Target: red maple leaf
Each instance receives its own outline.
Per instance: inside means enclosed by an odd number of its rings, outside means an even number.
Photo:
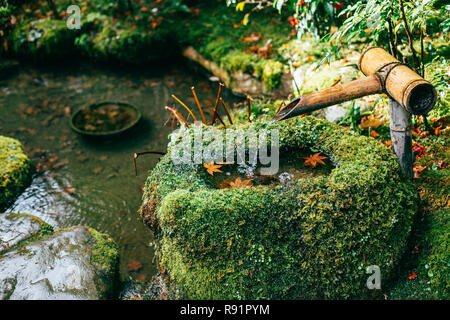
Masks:
[[[309,157],[304,157],[304,159],[306,159],[304,163],[307,167],[308,166],[316,167],[317,163],[319,163],[325,165],[325,164],[322,160],[322,159],[326,159],[328,157],[322,156],[319,154],[322,152],[318,152]]]
[[[408,276],[409,281],[410,280],[414,280],[413,279],[417,278],[418,274],[417,272],[414,272]]]

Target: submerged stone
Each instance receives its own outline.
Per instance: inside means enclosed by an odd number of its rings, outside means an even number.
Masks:
[[[9,249],[18,244],[22,241],[30,238],[39,233],[44,234],[52,231],[52,227],[33,215],[26,214],[0,214],[0,254],[4,251]]]
[[[118,264],[119,260],[117,246],[110,237],[87,227],[74,227],[61,231],[23,247],[6,253],[0,257],[0,299],[22,300],[39,299],[105,299],[112,298],[114,294],[118,272]]]
[[[31,162],[24,152],[22,146],[19,141],[8,137],[0,136],[0,211],[2,211],[28,184],[31,177]]]

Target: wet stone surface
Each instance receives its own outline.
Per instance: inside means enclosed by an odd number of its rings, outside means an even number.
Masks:
[[[39,240],[31,244],[4,254],[0,259],[0,299],[20,300],[25,299],[100,299],[108,297],[110,290],[113,286],[111,277],[107,280],[101,276],[102,271],[100,267],[91,263],[92,248],[96,243],[90,230],[85,227],[74,227]]]
[[[34,217],[30,215],[2,214],[0,214],[0,253],[8,249],[17,244],[22,240],[24,240],[30,237],[35,233],[39,231],[41,225],[38,220]]]

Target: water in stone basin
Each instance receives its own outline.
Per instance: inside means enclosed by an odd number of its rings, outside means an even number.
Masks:
[[[174,94],[194,109],[196,104],[190,89],[193,84],[201,101],[208,111],[214,103],[217,92],[217,83],[211,83],[204,77],[198,76],[178,65],[140,68],[139,69],[102,67],[91,64],[76,64],[72,66],[38,67],[24,66],[0,80],[0,134],[17,138],[21,141],[37,170],[32,183],[6,212],[32,213],[58,228],[75,225],[87,225],[112,236],[119,245],[121,257],[121,273],[125,280],[129,277],[141,280],[148,280],[157,272],[151,243],[152,233],[139,221],[137,213],[141,200],[141,190],[148,172],[159,161],[156,155],[144,156],[138,160],[139,177],[135,177],[132,159],[133,152],[148,150],[165,151],[171,127],[164,126],[169,114],[163,106],[173,104],[170,95]],[[131,103],[141,110],[144,118],[135,129],[115,140],[91,141],[81,137],[69,129],[69,115],[81,107],[102,101],[119,101]],[[224,98],[230,106],[236,100],[228,92],[224,92]]]
[[[220,167],[221,173],[216,173],[208,179],[212,185],[220,189],[237,187],[258,186],[263,185],[272,187],[278,185],[284,185],[290,182],[294,182],[301,179],[310,179],[314,177],[329,175],[334,167],[333,163],[324,154],[320,153],[318,155],[323,163],[316,163],[314,167],[308,165],[307,158],[313,154],[319,152],[314,152],[309,148],[303,146],[296,149],[281,149],[278,169],[276,173],[272,175],[262,175],[261,168],[265,167],[258,162],[254,165],[244,164],[225,164]]]

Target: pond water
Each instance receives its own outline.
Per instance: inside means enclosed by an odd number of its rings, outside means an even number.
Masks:
[[[137,69],[98,66],[94,64],[77,64],[49,67],[21,66],[15,71],[0,79],[0,134],[17,138],[22,142],[36,169],[32,183],[6,212],[32,213],[59,229],[74,225],[86,225],[111,235],[119,245],[121,258],[121,274],[124,279],[132,278],[144,281],[149,280],[157,271],[152,244],[152,234],[139,220],[137,213],[141,200],[142,188],[149,171],[155,166],[158,160],[158,155],[146,155],[138,159],[139,177],[134,176],[133,153],[148,150],[165,151],[171,127],[165,124],[169,114],[163,107],[174,103],[169,95],[173,94],[195,109],[195,101],[189,88],[194,84],[200,101],[209,108],[215,101],[218,85],[180,65],[164,66],[150,66]],[[141,110],[143,118],[136,128],[115,140],[87,140],[71,130],[69,124],[70,115],[79,108],[102,101],[113,101],[133,104]],[[230,107],[237,100],[226,90],[222,96]]]

